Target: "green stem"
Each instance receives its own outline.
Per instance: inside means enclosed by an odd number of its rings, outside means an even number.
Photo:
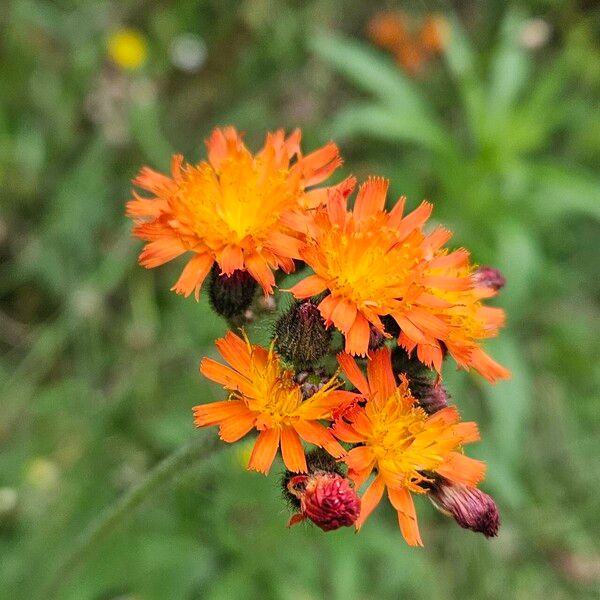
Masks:
[[[174,452],[159,463],[148,473],[145,479],[128,491],[96,519],[91,524],[74,545],[73,549],[59,566],[52,578],[40,595],[40,599],[55,598],[61,587],[79,566],[93,553],[97,546],[101,542],[126,519],[129,514],[142,504],[144,500],[163,484],[195,463],[207,459],[219,448],[225,447],[215,435],[208,438],[203,436],[195,439]]]

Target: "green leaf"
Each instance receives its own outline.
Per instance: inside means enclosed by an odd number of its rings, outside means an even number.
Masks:
[[[379,106],[373,103],[364,103],[351,105],[345,109],[341,110],[334,118],[331,127],[332,135],[343,139],[362,135],[392,142],[414,142],[432,150],[442,150],[444,145],[438,130],[430,128],[428,122],[420,120],[411,120],[402,118],[399,112],[385,106]]]
[[[500,40],[492,59],[487,100],[487,108],[489,132],[493,135],[499,133],[510,115],[510,111],[514,106],[520,93],[529,79],[531,68],[531,60],[519,39],[524,25],[524,21],[521,15],[515,11],[509,10],[503,22],[500,34]]]
[[[363,44],[347,38],[330,34],[316,33],[309,43],[312,50],[342,75],[361,88],[377,97],[383,105],[389,106],[396,113],[396,119],[413,123],[413,128],[425,131],[427,139],[438,138],[445,141],[447,135],[428,103],[425,97],[414,83],[403,74],[390,58]]]
[[[530,165],[530,175],[534,183],[534,189],[530,200],[540,218],[547,219],[559,219],[571,213],[581,213],[600,220],[600,178],[586,170],[550,163]]]

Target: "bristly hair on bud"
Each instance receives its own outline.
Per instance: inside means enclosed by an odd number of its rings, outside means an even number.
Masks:
[[[506,283],[506,279],[499,270],[488,266],[481,266],[473,273],[472,277],[474,282],[477,287],[482,287],[491,288],[496,291],[498,291],[504,287]]]
[[[425,410],[430,415],[447,407],[450,396],[438,377],[433,380],[428,377],[414,377],[409,380],[409,384],[413,397],[417,399],[419,406]]]
[[[309,368],[323,358],[328,351],[332,336],[331,330],[327,329],[315,302],[310,299],[303,301],[296,301],[280,318],[275,325],[275,347],[280,356],[294,365],[297,369]]]
[[[452,516],[460,526],[469,530],[482,533],[487,537],[495,537],[499,531],[500,520],[497,506],[492,497],[477,488],[451,482],[440,476],[436,476],[434,481],[431,485],[428,495],[433,504],[439,511],[448,516]]]
[[[230,275],[220,274],[218,266],[214,265],[211,272],[211,276],[209,286],[209,296],[210,302],[215,312],[227,319],[230,319],[241,316],[250,306],[253,300],[257,287],[257,283],[247,271],[236,270]]]
[[[298,511],[290,519],[288,523],[289,527],[308,519],[324,531],[330,531],[347,526],[352,526],[359,516],[361,503],[352,483],[342,472],[335,460],[321,449],[307,454],[308,474],[299,475],[287,470],[282,480],[282,485],[285,497],[293,508]]]

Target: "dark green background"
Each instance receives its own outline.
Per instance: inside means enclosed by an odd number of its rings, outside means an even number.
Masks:
[[[470,453],[488,460],[490,474],[482,487],[496,497],[503,518],[500,536],[491,542],[438,515],[423,497],[416,501],[426,548],[409,550],[401,538],[392,509],[384,503],[357,537],[350,529],[327,534],[311,527],[284,528],[288,517],[277,487],[278,463],[270,479],[242,470],[243,444],[228,448],[205,466],[192,468],[151,496],[63,582],[60,599],[228,599],[597,598],[600,584],[598,335],[600,175],[600,20],[592,1],[468,2],[229,1],[124,2],[12,0],[0,6],[0,348],[0,598],[35,599],[84,527],[159,461],[194,436],[217,434],[193,430],[191,406],[223,397],[197,373],[198,364],[227,325],[210,313],[204,297],[199,305],[168,292],[183,266],[181,262],[149,272],[135,264],[141,244],[131,239],[123,212],[133,175],[142,164],[165,169],[174,150],[195,161],[204,155],[203,140],[215,125],[236,124],[256,149],[267,129],[303,127],[306,151],[334,137],[347,161],[337,176],[379,174],[391,177],[393,195],[407,194],[410,208],[426,197],[436,203],[434,217],[456,230],[454,245],[471,248],[475,262],[501,267],[509,282],[497,303],[507,309],[509,326],[489,350],[515,372],[512,381],[492,386],[447,364],[444,376],[463,415],[480,421],[484,440]],[[436,10],[454,21],[447,56],[433,61],[419,79],[408,79],[384,52],[370,47],[363,32],[370,17],[383,6],[404,8],[417,16]],[[139,28],[148,42],[149,57],[142,69],[125,73],[110,63],[105,49],[108,35],[124,26]],[[195,74],[177,70],[169,59],[169,46],[182,32],[200,35],[207,47],[207,62]],[[543,17],[550,27],[549,41],[537,50],[525,50],[519,40],[531,17]],[[270,325],[254,328],[254,339],[267,340]]]

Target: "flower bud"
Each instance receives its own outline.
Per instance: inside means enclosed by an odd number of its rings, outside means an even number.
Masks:
[[[369,350],[371,351],[376,350],[380,348],[384,345],[385,341],[385,335],[376,328],[371,324],[369,324],[370,331],[369,344]]]
[[[429,377],[414,377],[410,379],[410,389],[413,397],[417,399],[418,403],[428,414],[432,414],[448,406],[449,395],[444,387],[438,379],[432,381]]]
[[[230,319],[241,315],[249,308],[253,300],[257,286],[256,282],[247,271],[236,270],[230,275],[219,274],[217,266],[212,268],[209,286],[209,299],[214,310],[220,315],[228,319]]]
[[[297,368],[307,368],[314,364],[324,357],[328,350],[332,335],[331,331],[326,328],[317,306],[311,299],[294,303],[287,312],[282,315],[275,325],[275,347],[278,353],[286,360],[290,362]]]
[[[429,497],[436,508],[448,516],[452,516],[461,527],[482,533],[487,537],[496,537],[500,523],[498,510],[495,502],[492,497],[478,489],[461,484],[455,484],[443,479],[435,481],[430,490]]]
[[[311,397],[325,385],[331,378],[324,369],[319,368],[311,371],[300,371],[295,374],[294,379],[300,386],[303,398],[305,400]]]
[[[320,471],[307,475],[296,475],[289,480],[287,485],[290,493],[298,498],[300,502],[300,512],[292,516],[288,523],[288,527],[300,522],[307,518],[324,531],[329,531],[344,527],[353,526],[360,513],[360,499],[356,493],[349,479],[335,472]]]
[[[498,291],[504,287],[507,281],[499,270],[491,267],[483,266],[475,271],[472,276],[476,287],[480,287],[491,288]]]

